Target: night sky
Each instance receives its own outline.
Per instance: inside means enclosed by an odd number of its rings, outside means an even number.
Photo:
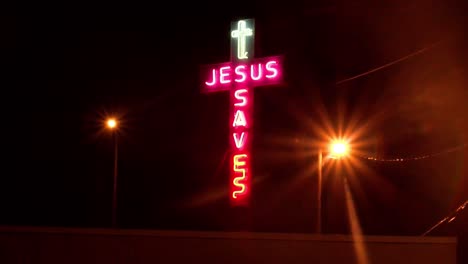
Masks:
[[[79,16],[28,15],[1,17],[2,105],[2,168],[0,172],[0,225],[95,227],[110,227],[111,211],[113,155],[112,135],[103,128],[104,119],[112,114],[123,121],[119,136],[119,166],[118,223],[124,228],[203,230],[234,230],[238,220],[249,222],[249,230],[263,232],[312,232],[315,224],[315,184],[316,142],[324,139],[320,127],[355,135],[356,148],[366,155],[383,159],[414,157],[434,153],[440,154],[423,159],[398,162],[375,161],[354,157],[353,169],[348,171],[338,164],[325,165],[324,200],[324,231],[330,233],[348,233],[343,189],[340,178],[347,174],[363,231],[367,234],[419,235],[468,198],[468,147],[468,95],[468,24],[462,8],[448,1],[386,1],[382,4],[343,1],[290,4],[260,1],[250,3],[249,8],[187,15],[169,10],[142,14]],[[224,158],[229,147],[229,92],[200,94],[200,66],[229,61],[230,22],[240,18],[256,18],[255,57],[283,55],[285,59],[285,85],[278,87],[255,87],[253,160],[254,178],[252,203],[249,210],[230,209],[228,201],[228,163]],[[429,49],[408,59],[356,79],[336,84],[340,81],[394,61],[424,48]]]

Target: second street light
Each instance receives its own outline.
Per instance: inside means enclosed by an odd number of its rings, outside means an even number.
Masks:
[[[106,122],[106,126],[112,133],[114,149],[114,157],[113,180],[112,203],[112,227],[117,227],[117,186],[118,164],[118,124],[119,126],[118,121],[114,118],[109,118]]]
[[[324,163],[323,162],[323,150],[319,148],[318,157],[318,168],[317,187],[318,191],[317,192],[317,211],[316,218],[317,216],[316,222],[317,226],[316,229],[318,234],[322,234],[322,171]],[[329,153],[328,158],[339,159],[345,157],[349,154],[349,145],[346,141],[342,140],[334,140],[329,145]]]

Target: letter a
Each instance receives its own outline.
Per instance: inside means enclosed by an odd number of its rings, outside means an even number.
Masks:
[[[235,114],[233,125],[233,127],[244,126],[244,128],[247,124],[246,118],[244,112],[241,110],[237,110]]]

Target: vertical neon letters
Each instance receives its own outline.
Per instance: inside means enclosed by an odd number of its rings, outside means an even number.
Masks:
[[[244,147],[247,135],[247,132],[242,132],[240,133],[234,132],[233,135],[235,145],[238,150],[242,150]]]
[[[233,185],[238,188],[232,192],[232,198],[237,199],[239,194],[244,194],[246,191],[246,185],[247,184],[239,182],[246,180],[247,176],[246,159],[248,158],[247,154],[238,154],[233,156],[233,168],[234,172],[238,175],[233,180]]]
[[[245,127],[247,126],[247,122],[246,117],[244,111],[240,110],[237,110],[235,114],[233,125],[233,127],[241,127],[239,126]]]
[[[237,100],[241,100],[243,102],[238,102],[233,105],[235,106],[246,106],[247,102],[247,96],[241,94],[244,94],[248,92],[247,89],[240,89],[235,91],[234,95]]]
[[[232,138],[231,137],[232,143],[231,145],[233,149],[231,168],[231,198],[234,203],[238,205],[245,204],[248,202],[249,177],[249,168],[250,164],[249,157],[249,143],[250,139],[249,134],[251,120],[250,119],[250,88],[240,84],[236,84],[231,92],[231,96],[232,104],[231,108],[232,122],[231,130]]]

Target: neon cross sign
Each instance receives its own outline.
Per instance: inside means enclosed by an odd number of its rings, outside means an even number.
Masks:
[[[239,22],[238,20],[238,29],[234,30],[230,33],[232,38],[236,38],[238,39],[237,46],[237,58],[240,59],[248,59],[248,53],[249,52],[245,51],[246,47],[246,37],[249,36],[253,36],[253,30],[249,28],[246,28],[246,23],[244,20],[240,20]]]
[[[204,93],[223,91],[230,91],[230,144],[231,148],[230,163],[230,197],[231,205],[236,206],[247,206],[249,203],[249,199],[251,191],[251,180],[252,176],[251,165],[251,155],[250,150],[252,138],[252,131],[253,122],[252,118],[253,102],[253,92],[251,88],[255,86],[275,85],[282,83],[283,78],[282,73],[283,58],[279,56],[260,58],[254,58],[254,19],[247,19],[231,22],[231,61],[202,67],[202,75],[203,83],[201,89]]]

